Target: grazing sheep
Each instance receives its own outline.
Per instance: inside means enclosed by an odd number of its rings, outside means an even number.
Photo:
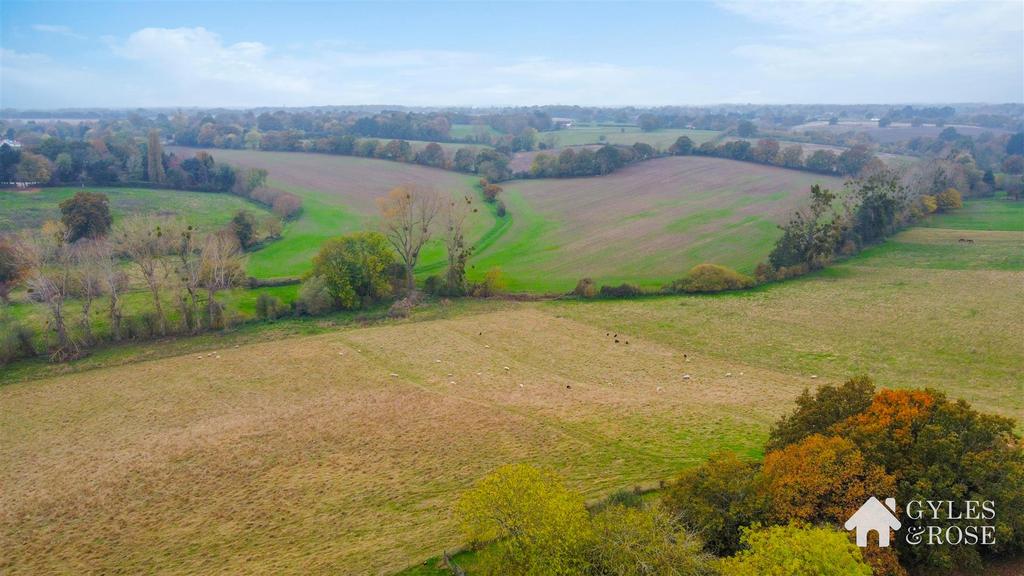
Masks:
[[[684,380],[688,380],[692,377],[688,374],[684,374],[683,377]]]
[[[510,367],[506,366],[503,367],[505,371],[510,371]]]
[[[732,373],[730,372],[728,372],[724,375],[727,377],[731,377],[732,375]]]
[[[390,373],[390,376],[393,377],[397,377],[400,376],[396,373]]]
[[[816,375],[811,375],[812,380],[813,379],[817,379],[819,377]]]

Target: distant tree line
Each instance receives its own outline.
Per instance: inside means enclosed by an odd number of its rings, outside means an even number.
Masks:
[[[201,151],[188,158],[164,151],[161,136],[157,130],[150,130],[143,139],[127,133],[104,132],[96,134],[90,132],[80,135],[48,136],[31,145],[18,148],[5,144],[0,146],[0,183],[30,183],[34,185],[64,185],[135,186],[216,192],[230,192],[263,204],[283,218],[295,217],[301,210],[301,199],[293,194],[266,188],[266,170],[242,171],[226,164],[216,162],[211,154]]]

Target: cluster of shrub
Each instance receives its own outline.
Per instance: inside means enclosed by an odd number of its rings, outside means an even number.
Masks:
[[[617,285],[598,285],[592,278],[582,278],[577,284],[571,294],[584,298],[629,298],[641,296],[688,293],[712,293],[752,288],[756,283],[755,279],[725,266],[707,263],[703,263],[693,267],[686,275],[659,289],[646,289],[631,283],[624,283]]]
[[[857,145],[838,153],[831,150],[818,149],[805,158],[803,147],[796,143],[783,148],[777,140],[764,138],[752,144],[749,140],[731,140],[718,144],[709,141],[697,146],[687,137],[682,136],[670,148],[669,153],[676,155],[704,155],[765,164],[825,174],[856,176],[868,169],[883,165],[865,145]]]
[[[468,542],[478,551],[475,562],[482,574],[661,574],[741,576],[784,573],[790,576],[904,576],[911,573],[946,573],[955,569],[978,570],[985,560],[1024,552],[1024,450],[1012,419],[979,412],[962,400],[952,401],[936,390],[876,390],[869,377],[856,377],[839,386],[825,385],[812,394],[808,389],[797,399],[797,408],[772,426],[762,462],[748,461],[726,452],[713,454],[707,461],[682,473],[653,499],[621,493],[588,512],[580,495],[565,488],[555,475],[524,465],[503,466],[460,497],[455,509]],[[995,526],[995,544],[913,545],[898,537],[891,548],[879,548],[873,539],[866,548],[858,548],[841,526],[870,497],[894,497],[902,505],[914,500],[951,501],[962,513],[963,501],[991,501],[997,507],[995,518],[953,514],[943,518],[901,516],[902,533],[917,533],[937,527],[942,531]]]
[[[137,216],[115,224],[105,194],[81,191],[60,204],[61,220],[46,222],[41,229],[0,237],[0,299],[7,304],[15,287],[24,285],[26,301],[41,308],[47,318],[45,334],[11,316],[6,306],[0,311],[3,337],[0,341],[0,364],[45,353],[54,361],[74,360],[102,343],[186,334],[225,327],[238,322],[218,299],[218,294],[244,282],[243,251],[281,233],[280,219],[271,216],[259,223],[249,211],[239,211],[225,228],[204,232],[175,219]],[[127,306],[130,292],[148,292],[149,299],[131,298],[133,305]]]
[[[296,301],[290,307],[274,296],[262,294],[257,299],[257,315],[264,319],[274,319],[289,315],[320,315],[339,310],[356,310],[369,308],[393,300],[396,295],[403,297],[391,304],[388,315],[394,317],[406,316],[415,297],[414,291],[409,288],[408,270],[385,236],[377,232],[359,232],[338,237],[325,241],[313,262],[313,269],[304,277]],[[465,258],[455,258],[444,276],[432,275],[425,279],[423,290],[430,295],[450,297],[489,297],[499,295],[505,291],[507,283],[500,268],[489,269],[480,281],[474,282],[467,280],[465,274]]]
[[[878,170],[858,180],[850,182],[844,194],[838,195],[818,185],[811,186],[811,205],[795,212],[788,223],[781,227],[783,232],[770,254],[768,262],[759,264],[755,273],[756,280],[763,282],[798,276],[825,266],[838,256],[850,256],[860,251],[867,245],[879,242],[894,233],[900,228],[934,212],[944,212],[962,208],[961,192],[951,187],[934,194],[916,194],[904,184],[898,174],[890,170]]]
[[[528,174],[522,175],[537,178],[566,177],[579,177],[609,174],[629,164],[659,156],[658,151],[648,144],[638,142],[631,146],[617,145],[604,145],[596,150],[586,147],[574,148],[570,147],[564,148],[556,155],[544,153],[540,153],[535,156]]]

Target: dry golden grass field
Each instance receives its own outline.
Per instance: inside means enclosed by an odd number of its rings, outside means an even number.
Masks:
[[[285,338],[200,340],[188,353],[132,362],[122,358],[71,365],[62,375],[46,369],[0,387],[0,574],[273,574],[292,573],[389,574],[461,543],[450,509],[457,494],[496,466],[521,460],[552,467],[588,497],[671,476],[717,448],[757,455],[770,426],[803,388],[867,372],[885,386],[934,386],[986,410],[1020,418],[1024,411],[1023,232],[914,229],[823,274],[732,296],[655,298],[635,301],[433,304],[406,319]],[[968,234],[976,242],[959,246],[955,237]]]

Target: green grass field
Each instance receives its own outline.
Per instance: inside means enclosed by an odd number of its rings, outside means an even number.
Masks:
[[[551,467],[589,498],[671,476],[719,448],[758,457],[771,422],[788,410],[800,390],[865,372],[887,387],[935,387],[987,411],[1019,418],[1024,408],[1024,326],[1009,319],[1024,299],[1024,263],[1007,255],[1024,251],[1024,235],[1013,228],[1024,204],[993,200],[967,206],[979,218],[977,230],[943,228],[964,221],[956,214],[935,217],[932,228],[917,228],[818,274],[742,293],[611,301],[463,301],[419,307],[410,318],[361,326],[350,316],[249,326],[235,332],[109,349],[70,365],[28,364],[1,380],[0,398],[0,570],[9,574],[50,573],[329,572],[347,574],[388,573],[414,565],[462,543],[451,512],[455,496],[501,463],[525,462]],[[964,233],[976,240],[967,247],[956,241]]]
[[[540,133],[539,140],[543,142],[553,138],[556,146],[570,146],[592,144],[612,144],[631,145],[637,142],[643,142],[661,150],[665,150],[681,136],[689,136],[697,145],[715,138],[721,133],[714,131],[667,128],[645,133],[637,126],[593,126],[581,125],[569,129]]]
[[[79,191],[101,192],[109,197],[112,215],[116,221],[128,215],[143,214],[180,218],[202,230],[213,230],[225,225],[238,210],[247,210],[259,216],[266,215],[270,212],[257,204],[228,194],[171,190],[89,187],[85,188],[64,187],[60,188],[46,188],[27,191],[0,190],[0,232],[37,227],[47,220],[60,220],[59,204]]]
[[[450,136],[455,139],[462,139],[475,136],[479,133],[485,133],[494,136],[500,136],[500,133],[488,125],[464,124],[456,124],[451,125],[449,132]]]
[[[1024,231],[1024,215],[1022,211],[1024,202],[1000,199],[998,200],[980,200],[968,201],[962,209],[946,214],[932,215],[921,226],[963,230],[973,230]]]

